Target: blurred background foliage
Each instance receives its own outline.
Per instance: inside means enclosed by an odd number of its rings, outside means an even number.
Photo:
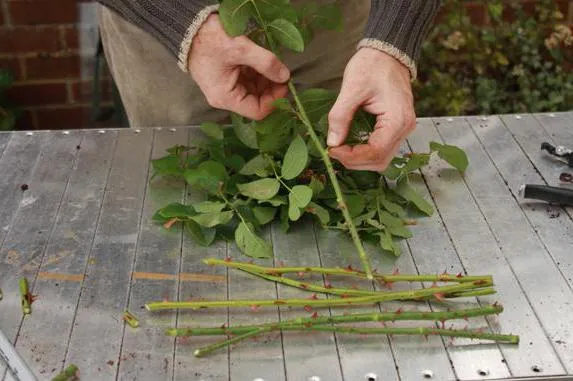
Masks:
[[[554,1],[550,0],[539,1],[534,12],[526,12],[522,2],[484,1],[488,13],[487,22],[482,25],[472,23],[464,2],[459,0],[444,0],[444,8],[438,23],[433,28],[423,48],[422,56],[419,61],[419,77],[415,84],[416,107],[418,116],[471,115],[534,112],[564,111],[573,109],[573,26],[567,23]]]

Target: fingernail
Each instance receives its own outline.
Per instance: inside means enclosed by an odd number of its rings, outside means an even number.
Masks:
[[[338,146],[339,144],[340,136],[341,135],[334,131],[330,131],[328,134],[327,141],[327,145],[332,147],[334,146]]]
[[[280,71],[279,75],[282,81],[286,81],[288,80],[290,76],[290,72],[287,68],[283,67]]]

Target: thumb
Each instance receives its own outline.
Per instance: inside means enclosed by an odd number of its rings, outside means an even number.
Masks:
[[[238,64],[249,66],[262,75],[272,81],[278,83],[283,83],[289,80],[290,76],[290,71],[286,65],[280,61],[278,57],[270,51],[263,48],[247,38],[242,41],[244,54],[238,57]]]
[[[336,147],[342,145],[346,139],[349,132],[354,115],[360,106],[360,101],[349,93],[343,86],[339,95],[328,116],[329,128],[327,140],[327,145],[330,147]]]

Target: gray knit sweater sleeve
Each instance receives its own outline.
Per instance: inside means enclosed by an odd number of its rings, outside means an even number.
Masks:
[[[441,6],[441,0],[372,0],[369,19],[365,31],[365,37],[358,46],[375,48],[393,56],[409,68],[412,78],[416,78],[417,73],[415,61],[419,58],[422,45]]]
[[[419,55],[423,41],[436,14],[441,4],[441,0],[372,0],[369,19],[364,32],[364,38],[359,44],[359,48],[366,47],[374,48],[385,52],[391,55],[408,67],[414,79],[416,75],[416,66],[415,62]],[[183,71],[187,71],[187,61],[192,40],[202,24],[212,12],[217,11],[219,0],[99,0],[99,2],[120,14],[126,19],[156,37],[173,55],[177,57],[179,66]]]
[[[210,14],[218,9],[219,0],[97,0],[102,4],[116,12],[124,18],[157,38],[178,60],[178,65],[183,71],[187,71],[188,56],[192,40],[200,27]]]

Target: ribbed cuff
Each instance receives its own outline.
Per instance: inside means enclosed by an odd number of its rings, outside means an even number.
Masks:
[[[219,4],[207,6],[203,9],[196,15],[191,24],[188,28],[181,42],[178,57],[178,65],[183,72],[188,72],[188,59],[191,48],[192,41],[202,25],[212,13],[217,11],[219,7]]]
[[[372,0],[370,15],[365,30],[364,39],[360,42],[359,47],[371,47],[386,52],[397,59],[409,69],[413,80],[417,77],[416,62],[420,54],[421,47],[437,14],[441,4],[441,0]]]
[[[374,39],[364,39],[359,42],[358,47],[359,49],[365,47],[373,48],[388,54],[396,59],[401,63],[407,67],[410,72],[410,74],[413,81],[417,78],[417,68],[415,63],[413,59],[409,56],[400,50],[396,47],[386,42]]]

